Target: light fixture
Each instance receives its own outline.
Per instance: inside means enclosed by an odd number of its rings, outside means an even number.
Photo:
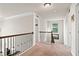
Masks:
[[[51,6],[51,3],[44,3],[44,7],[48,7]]]

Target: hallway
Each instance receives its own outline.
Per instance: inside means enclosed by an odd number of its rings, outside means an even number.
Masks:
[[[29,4],[25,3],[26,4],[22,3],[15,3],[11,4],[7,3],[4,3],[0,4],[0,14],[2,14],[0,18],[0,35],[1,33],[0,38],[0,56],[9,56],[13,55],[13,57],[15,53],[19,51],[21,54],[18,55],[22,56],[78,56],[79,54],[79,4],[71,3],[43,3],[45,4],[41,3],[27,3]],[[53,38],[54,40],[55,38],[55,43],[50,44],[52,43],[50,42],[54,42]],[[9,53],[8,51],[9,49]],[[47,5],[49,6],[46,6]]]

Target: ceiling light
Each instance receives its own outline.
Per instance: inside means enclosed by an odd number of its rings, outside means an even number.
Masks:
[[[48,7],[51,6],[51,3],[44,3],[44,7]]]

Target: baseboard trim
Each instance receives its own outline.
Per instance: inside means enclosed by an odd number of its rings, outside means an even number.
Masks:
[[[26,52],[32,48],[33,48],[33,46],[29,48],[18,55],[16,56],[21,56],[22,54]]]

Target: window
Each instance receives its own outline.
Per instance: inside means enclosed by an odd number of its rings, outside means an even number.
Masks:
[[[58,24],[54,23],[53,25],[52,23],[52,30],[54,33],[58,33]]]

